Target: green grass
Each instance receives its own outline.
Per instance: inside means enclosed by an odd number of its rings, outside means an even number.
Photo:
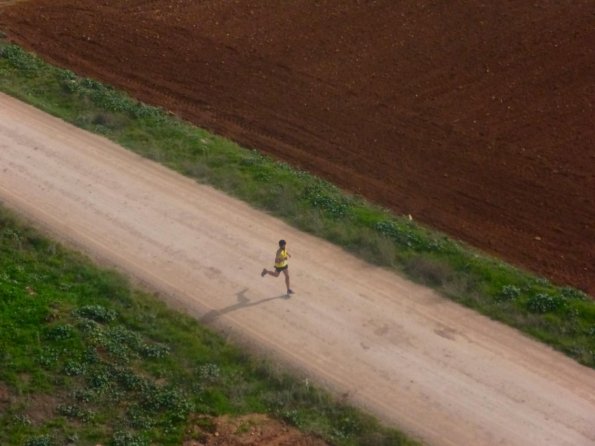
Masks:
[[[300,229],[329,240],[368,261],[394,270],[417,282],[431,286],[443,295],[524,332],[548,344],[589,367],[595,367],[595,303],[589,296],[573,288],[556,286],[548,281],[489,257],[463,244],[341,191],[329,183],[254,151],[244,149],[231,142],[181,121],[159,109],[142,104],[120,92],[92,80],[81,78],[69,71],[56,68],[14,45],[5,45],[0,51],[0,89],[81,127],[101,134],[144,156],[154,159],[200,182],[210,184],[282,219]]]
[[[159,299],[134,289],[121,275],[95,267],[84,257],[66,250],[20,223],[0,206],[0,445],[60,445],[64,444],[145,445],[181,445],[189,420],[199,414],[209,415],[267,413],[337,445],[416,445],[396,431],[381,428],[372,418],[334,400],[326,393],[265,363],[253,359],[200,325],[193,318],[171,311]]]

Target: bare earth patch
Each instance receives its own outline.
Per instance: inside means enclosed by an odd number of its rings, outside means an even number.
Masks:
[[[327,446],[325,442],[317,438],[302,433],[296,429],[262,414],[252,414],[239,417],[233,417],[225,416],[217,418],[208,418],[201,416],[197,416],[192,419],[183,446],[310,446]]]
[[[25,411],[28,418],[35,424],[42,424],[55,417],[56,413],[56,409],[60,403],[58,396],[43,394],[39,394],[31,397],[27,402],[27,407]]]

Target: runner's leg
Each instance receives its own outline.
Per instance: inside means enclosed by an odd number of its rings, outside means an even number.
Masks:
[[[290,279],[288,269],[284,269],[283,272],[285,276],[285,281],[287,289],[288,294],[291,294],[292,292],[291,288],[290,287]]]

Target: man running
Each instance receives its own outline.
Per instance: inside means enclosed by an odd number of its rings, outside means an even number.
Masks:
[[[275,262],[275,271],[269,271],[265,267],[261,273],[261,278],[268,274],[272,276],[278,277],[282,271],[285,276],[285,281],[288,295],[294,293],[290,286],[290,281],[288,269],[288,260],[286,260],[292,256],[286,251],[286,240],[279,240],[279,248],[276,253]]]

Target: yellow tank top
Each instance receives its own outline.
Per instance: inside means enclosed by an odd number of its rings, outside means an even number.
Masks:
[[[287,257],[288,259],[287,253],[285,249],[281,249],[283,250],[279,250],[277,257],[280,261],[276,261],[275,263],[275,267],[281,268],[287,266]]]

